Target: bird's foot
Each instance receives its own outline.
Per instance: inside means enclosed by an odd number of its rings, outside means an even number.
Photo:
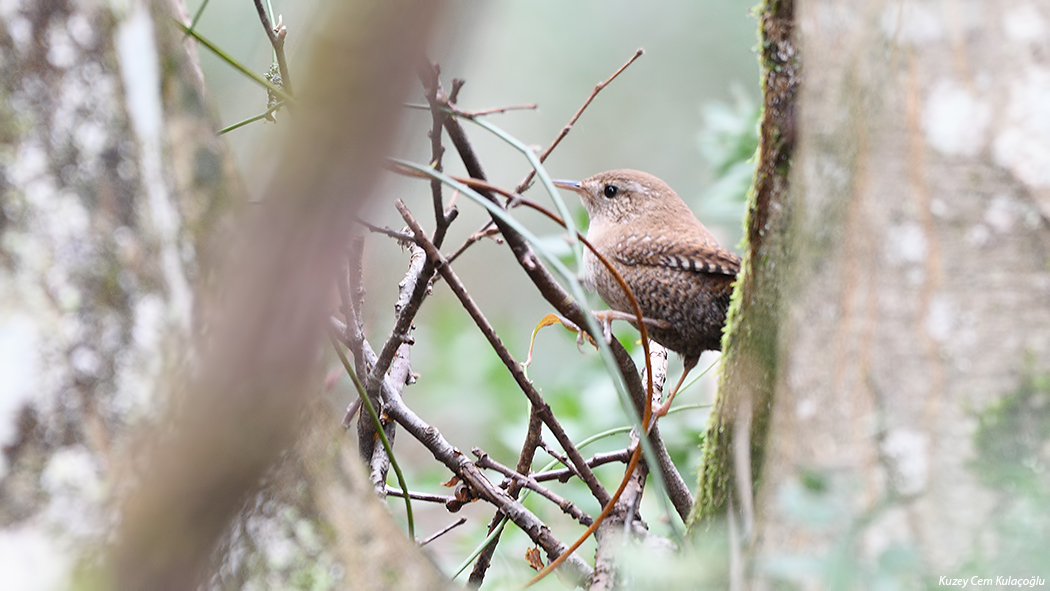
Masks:
[[[635,315],[616,310],[601,310],[594,312],[595,317],[602,323],[603,333],[607,342],[611,342],[612,337],[611,328],[611,323],[615,320],[621,320],[634,322],[638,319]],[[670,329],[673,325],[668,321],[643,317],[643,321],[647,327],[659,329]]]
[[[697,356],[687,357],[683,360],[683,371],[679,379],[666,400],[661,406],[653,410],[652,416],[649,429],[655,424],[656,420],[666,415],[668,412],[674,399],[683,385],[687,376],[696,365],[699,359],[698,354]]]

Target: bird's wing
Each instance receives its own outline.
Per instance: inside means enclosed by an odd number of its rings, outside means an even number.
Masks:
[[[613,258],[623,264],[670,268],[699,273],[736,276],[740,269],[740,257],[710,241],[699,239],[684,239],[679,234],[674,241],[646,236],[630,236],[619,244],[613,254]]]

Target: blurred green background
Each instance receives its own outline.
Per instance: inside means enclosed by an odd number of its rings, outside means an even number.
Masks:
[[[540,108],[490,116],[490,120],[530,146],[546,147],[595,87],[642,47],[646,53],[600,94],[546,164],[553,177],[577,179],[612,168],[637,168],[666,179],[728,248],[739,242],[744,192],[750,179],[759,93],[752,0],[649,3],[589,0],[569,3],[544,0],[528,2],[453,2],[431,50],[431,59],[440,63],[446,89],[453,77],[467,80],[458,100],[464,110],[533,103]],[[446,286],[439,282],[417,318],[412,363],[420,379],[404,393],[411,406],[465,453],[476,445],[513,467],[527,422],[526,400]],[[529,373],[575,441],[629,421],[594,350],[578,350],[574,335],[554,326],[541,331]],[[514,355],[524,361],[532,328],[550,309],[523,276],[506,247],[487,240],[474,245],[453,265]],[[211,0],[199,21],[198,30],[250,67],[263,74],[271,62],[270,48],[250,1]],[[397,285],[407,265],[407,254],[385,237],[372,235],[366,250],[366,332],[377,349],[391,326]],[[202,62],[222,127],[266,110],[266,92],[203,49]],[[491,181],[512,189],[530,169],[526,160],[505,143],[468,123],[467,130]],[[270,157],[266,145],[276,125],[256,123],[226,135],[250,190],[259,191]],[[398,230],[403,225],[391,204],[402,198],[431,229],[429,188],[425,182],[389,178],[368,219]],[[698,457],[697,442],[707,419],[707,410],[691,410],[665,418],[663,431],[679,468],[692,485]],[[293,76],[325,3],[319,0],[271,1],[289,29],[288,44]],[[478,544],[492,511],[476,504],[461,511],[471,520],[455,534],[428,547],[448,573]],[[448,493],[438,485],[449,477],[418,444],[402,436],[396,446],[413,490]],[[425,163],[429,158],[429,113],[408,110],[397,156]],[[488,580],[522,580],[527,539],[509,527]],[[444,250],[449,253],[487,219],[470,200],[459,198],[460,216],[450,229]],[[584,529],[567,522],[555,507],[531,497],[526,505],[554,526],[556,534],[568,542]],[[438,506],[416,503],[421,537],[458,518]],[[555,249],[565,243],[552,223],[526,211],[514,213]],[[683,403],[711,403],[715,370],[677,399]],[[664,508],[648,493],[642,512],[655,532],[665,531]],[[555,485],[556,490],[593,514],[598,509],[582,487]],[[618,435],[587,449],[585,454],[624,447],[627,435]],[[620,465],[597,472],[607,486],[615,486],[623,472]],[[448,173],[463,174],[450,144],[444,161]],[[615,327],[620,340],[632,346],[638,334],[626,325]],[[337,391],[337,406],[351,400],[348,380]],[[585,218],[575,196],[564,195],[582,223]],[[549,205],[546,193],[533,187],[527,195]],[[405,102],[425,102],[418,86]],[[698,366],[705,369],[717,357],[709,353]],[[673,360],[670,380],[677,377],[681,362]],[[395,503],[391,510],[400,520],[403,510]],[[540,452],[536,468],[550,459]],[[279,113],[278,125],[292,122]]]

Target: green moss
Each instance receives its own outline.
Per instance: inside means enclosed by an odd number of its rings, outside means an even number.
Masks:
[[[1050,545],[1050,409],[1050,375],[1030,371],[1023,379],[1018,388],[977,414],[978,425],[974,435],[975,458],[968,465],[979,480],[996,494],[996,509],[986,529],[986,535],[995,532],[995,545],[979,545],[976,553],[967,561],[963,571],[983,576],[989,572],[1013,573],[1050,577],[1050,555],[1045,551]]]
[[[995,488],[1017,493],[1050,496],[1047,485],[1050,456],[1047,452],[1050,444],[1050,374],[1036,376],[1029,372],[1015,392],[1002,398],[977,416],[978,426],[974,436],[975,459],[969,464],[983,483]]]
[[[733,485],[732,454],[734,425],[742,405],[750,405],[750,432],[738,434],[749,440],[752,482],[757,486],[760,482],[767,429],[778,362],[778,335],[782,286],[790,278],[791,256],[788,250],[791,212],[785,179],[789,173],[793,143],[793,108],[798,77],[799,63],[793,50],[793,9],[791,0],[765,0],[755,11],[758,21],[760,76],[764,98],[754,180],[748,196],[744,227],[742,272],[738,278],[727,317],[718,398],[705,439],[696,505],[690,520],[691,524],[720,515]]]

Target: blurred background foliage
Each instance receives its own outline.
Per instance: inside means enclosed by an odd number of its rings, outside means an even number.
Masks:
[[[612,168],[636,168],[656,174],[674,187],[725,246],[738,244],[745,196],[751,179],[760,96],[751,0],[729,0],[651,4],[592,0],[569,3],[544,0],[535,2],[451,3],[442,35],[431,50],[431,59],[441,64],[445,88],[453,77],[467,80],[458,100],[464,110],[533,103],[539,108],[490,116],[493,122],[530,146],[546,147],[598,82],[606,78],[641,46],[646,53],[600,94],[546,164],[553,177],[578,179]],[[409,404],[465,453],[476,445],[513,467],[526,428],[527,404],[499,361],[446,287],[439,282],[418,317],[411,362],[420,380],[405,391]],[[529,374],[575,440],[629,423],[594,350],[578,349],[574,335],[554,327],[540,332]],[[513,354],[524,361],[532,328],[549,309],[518,269],[506,247],[486,239],[470,248],[454,266]],[[261,74],[271,63],[270,48],[250,1],[210,0],[197,30]],[[378,346],[390,329],[397,285],[407,266],[407,255],[389,238],[372,235],[366,246],[366,335]],[[202,61],[222,127],[266,111],[266,92],[203,49]],[[257,122],[226,135],[250,190],[264,186],[272,153],[265,147],[276,126]],[[526,160],[500,140],[469,124],[467,129],[491,181],[512,189],[529,170]],[[690,483],[699,458],[697,445],[708,411],[694,409],[666,417],[663,432],[676,463]],[[403,226],[391,203],[402,198],[429,229],[430,195],[427,183],[390,177],[368,220],[397,229]],[[471,506],[461,511],[471,520],[454,535],[427,547],[448,573],[476,546],[491,515],[489,506]],[[270,1],[289,29],[288,48],[293,78],[313,29],[312,20],[323,0]],[[418,444],[403,436],[395,447],[413,489],[448,494],[440,485],[449,476]],[[421,162],[429,161],[429,113],[408,109],[398,156]],[[509,527],[487,580],[523,577],[526,538]],[[487,217],[467,199],[459,199],[460,216],[450,229],[444,250],[449,253],[480,226]],[[525,502],[567,541],[584,529],[565,520],[556,508],[532,498]],[[440,506],[416,503],[421,537],[455,519]],[[535,214],[517,209],[516,216],[552,244],[564,244],[556,226]],[[677,399],[683,403],[711,403],[715,371]],[[598,512],[586,489],[569,485],[554,488],[589,512]],[[652,528],[661,533],[666,512],[651,493],[642,509]],[[333,420],[339,420],[353,389],[345,379],[334,394]],[[621,433],[586,448],[585,455],[624,447],[628,437]],[[622,476],[622,465],[599,468],[598,476],[610,486]],[[444,165],[451,174],[464,174],[449,145]],[[624,324],[615,330],[625,344],[633,346],[638,334]],[[586,217],[574,196],[565,196],[583,224]],[[543,204],[550,201],[541,189],[527,194]],[[278,124],[294,124],[293,118],[279,112]],[[424,102],[421,87],[407,102]],[[717,358],[709,354],[699,364],[702,370]],[[677,358],[672,363],[671,380],[681,368]],[[536,467],[550,459],[540,452]]]

